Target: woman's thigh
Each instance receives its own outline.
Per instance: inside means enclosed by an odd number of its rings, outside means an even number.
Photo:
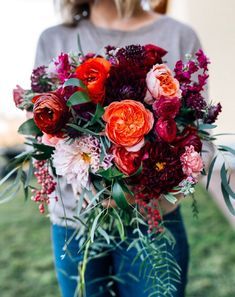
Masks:
[[[74,297],[77,287],[79,279],[78,272],[80,264],[82,260],[82,255],[78,255],[79,245],[79,241],[73,237],[74,229],[64,227],[56,225],[52,225],[52,241],[53,247],[55,268],[60,289],[63,297]],[[112,260],[109,254],[107,254],[103,257],[95,258],[88,262],[86,270],[85,278],[86,284],[86,295],[90,297],[110,297],[109,288],[107,285],[109,283],[108,278],[112,264],[111,262]],[[70,240],[68,239],[73,238],[69,243],[66,249],[67,250],[63,250],[66,240]]]
[[[139,273],[141,268],[142,260],[139,258],[133,265],[132,261],[136,258],[137,252],[135,248],[131,248],[128,252],[124,246],[122,249],[118,249],[113,253],[113,257],[115,272],[120,275],[125,279],[125,283],[118,283],[118,291],[120,297],[127,297],[131,296],[140,297],[146,297],[152,293],[151,297],[160,297],[160,296],[155,289],[150,289],[151,285],[151,279],[149,282],[147,277],[143,273]],[[176,286],[177,292],[173,293],[173,297],[183,297],[187,281],[187,273],[188,267],[189,251],[186,233],[184,227],[179,208],[175,211],[164,217],[165,223],[166,226],[173,235],[176,241],[175,245],[173,246],[170,245],[165,241],[167,249],[171,254],[181,268],[181,283],[173,282],[172,281],[172,285]],[[147,275],[153,266],[153,263],[150,258],[147,262]],[[162,240],[156,244],[164,243]],[[133,280],[136,276],[138,280]]]

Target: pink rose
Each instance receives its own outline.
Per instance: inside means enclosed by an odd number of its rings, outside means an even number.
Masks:
[[[178,80],[174,78],[170,69],[164,64],[156,64],[147,74],[146,81],[148,90],[146,95],[145,102],[148,104],[152,104],[155,100],[159,100],[161,96],[162,97],[173,98],[175,97],[180,98],[181,96],[180,84],[179,84]]]
[[[19,107],[23,102],[23,97],[26,91],[27,90],[25,90],[18,85],[17,85],[15,89],[13,89],[13,97],[16,107],[19,108]]]
[[[178,113],[181,106],[181,102],[179,98],[176,97],[172,98],[167,98],[161,97],[159,100],[154,102],[153,105],[153,109],[155,112],[156,116],[161,117],[168,118],[166,117],[175,118]]]
[[[185,147],[185,152],[180,158],[182,165],[183,172],[188,176],[192,176],[197,182],[197,179],[201,172],[203,168],[203,162],[201,157],[199,153],[195,151],[194,146],[190,145],[190,146]]]
[[[175,119],[170,118],[164,119],[166,118],[159,118],[155,126],[155,131],[161,139],[169,143],[170,143],[175,140],[177,130],[176,123],[174,120]]]

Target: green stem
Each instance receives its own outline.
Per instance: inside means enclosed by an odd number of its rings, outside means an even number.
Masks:
[[[80,292],[79,296],[84,297],[86,297],[85,282],[85,275],[87,264],[89,248],[90,248],[91,240],[89,239],[86,244],[85,250],[84,253],[83,261],[80,272],[81,284],[80,288]]]

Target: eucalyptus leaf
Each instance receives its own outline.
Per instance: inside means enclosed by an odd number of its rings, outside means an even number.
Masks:
[[[230,197],[231,196],[234,200],[235,198],[235,193],[230,186],[227,179],[227,172],[225,167],[225,163],[223,163],[223,164],[220,171],[221,180],[223,185],[223,187]]]
[[[230,147],[222,145],[221,145],[217,148],[220,150],[229,152],[234,155],[235,155],[235,150]]]
[[[210,164],[208,171],[207,181],[206,188],[207,189],[208,189],[210,182],[214,166],[217,159],[217,156],[215,156]]]
[[[207,124],[199,124],[199,130],[202,130],[213,129],[217,127],[217,125]]]
[[[98,228],[97,230],[100,235],[103,236],[107,243],[108,244],[110,244],[110,240],[109,236],[105,230],[103,228],[99,227]]]
[[[221,184],[221,189],[224,199],[225,203],[227,206],[231,214],[235,216],[235,210],[230,200],[230,198],[222,183]]]
[[[85,134],[91,134],[89,135],[99,136],[99,133],[94,132],[90,130],[79,126],[74,124],[68,124],[66,125],[76,130]]]
[[[178,200],[177,199],[173,194],[169,193],[165,194],[164,195],[164,196],[168,202],[173,203],[171,204],[176,204]]]
[[[91,241],[93,244],[94,240],[95,232],[97,228],[99,218],[100,218],[103,212],[102,210],[95,218],[92,225],[90,235]]]

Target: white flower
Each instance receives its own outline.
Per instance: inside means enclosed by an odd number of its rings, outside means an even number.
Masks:
[[[53,155],[53,164],[55,168],[57,175],[65,177],[67,181],[67,183],[72,184],[74,190],[79,192],[81,188],[85,188],[89,189],[90,185],[89,176],[89,170],[94,173],[99,170],[100,164],[100,156],[101,150],[99,140],[93,136],[83,136],[70,143],[66,142],[66,140],[62,140],[56,145],[54,154]]]

